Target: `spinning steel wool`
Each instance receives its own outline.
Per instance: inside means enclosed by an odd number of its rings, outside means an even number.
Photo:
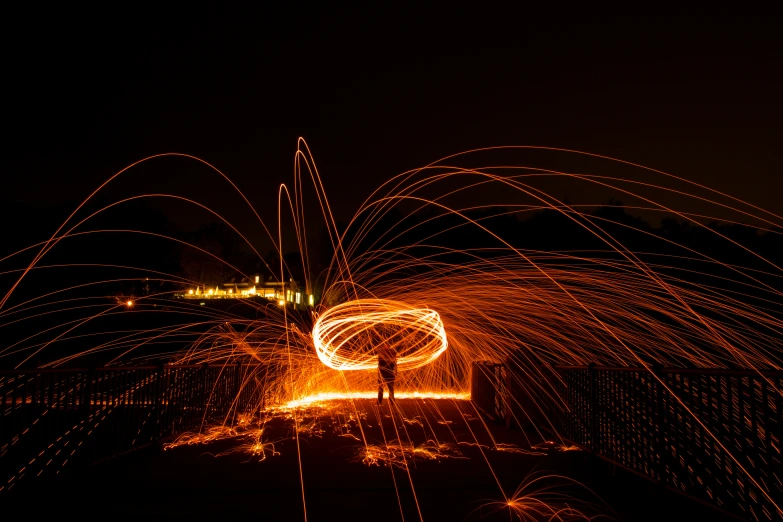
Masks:
[[[401,371],[419,368],[434,361],[447,349],[448,343],[443,325],[437,312],[427,309],[415,309],[396,301],[364,299],[352,301],[335,306],[319,316],[313,328],[313,339],[316,352],[320,360],[327,366],[336,370],[367,370],[377,367],[377,357],[374,351],[380,338],[389,344],[398,357],[397,364]]]

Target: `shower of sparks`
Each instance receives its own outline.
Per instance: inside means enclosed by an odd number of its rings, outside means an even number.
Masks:
[[[544,520],[566,522],[590,522],[596,520],[614,520],[611,515],[592,515],[588,514],[596,512],[602,502],[597,497],[594,505],[566,493],[564,486],[574,481],[567,477],[538,473],[534,473],[525,477],[511,496],[506,500],[488,503],[481,506],[477,511],[490,513],[508,510],[511,520],[518,520],[523,522]]]
[[[98,358],[113,366],[151,363],[240,365],[233,406],[218,416],[204,410],[200,429],[177,438],[166,447],[236,439],[237,449],[262,460],[275,455],[282,440],[333,432],[357,445],[357,461],[404,470],[413,489],[412,461],[463,457],[459,447],[471,444],[481,452],[526,452],[531,455],[580,450],[560,436],[550,411],[568,409],[552,365],[598,365],[641,368],[657,379],[652,367],[745,368],[759,370],[783,368],[780,267],[713,228],[703,228],[713,241],[747,255],[757,266],[748,269],[590,211],[607,199],[566,205],[544,189],[552,179],[583,189],[623,194],[632,210],[699,226],[731,212],[737,224],[750,219],[761,234],[780,235],[783,218],[732,197],[664,173],[612,159],[568,151],[547,150],[624,169],[627,177],[565,172],[523,165],[459,166],[467,152],[397,176],[380,186],[358,209],[346,232],[337,229],[320,176],[304,140],[299,140],[293,190],[280,186],[277,226],[267,226],[237,186],[223,173],[198,158],[174,153],[147,158],[117,173],[86,199],[50,239],[1,259],[14,282],[0,296],[0,328],[16,329],[46,318],[46,326],[7,341],[0,351],[4,364],[22,368],[34,361],[48,369]],[[284,234],[297,239],[304,269],[303,296],[313,296],[317,279],[320,304],[285,300],[243,299],[243,306],[255,306],[254,320],[176,296],[203,283],[127,265],[71,265],[95,271],[96,280],[15,301],[12,297],[23,280],[62,266],[45,264],[52,249],[66,249],[70,239],[96,234],[130,234],[171,241],[216,258],[196,245],[142,230],[90,230],[91,219],[114,206],[139,198],[181,200],[210,212],[244,238],[237,228],[202,203],[176,195],[152,193],[127,198],[88,213],[95,195],[118,176],[130,176],[136,166],[165,155],[206,164],[248,207],[279,254]],[[470,367],[480,361],[506,364],[509,414],[523,429],[529,447],[512,446],[496,441],[470,400]],[[493,227],[498,219],[532,216],[544,210],[602,243],[602,250],[527,250]],[[589,519],[563,498],[528,489],[544,480],[529,476],[525,486],[503,497],[499,505],[520,519]],[[308,189],[317,201],[333,248],[332,264],[324,274],[312,274],[309,267],[303,193]],[[378,384],[376,348],[381,341],[390,344],[398,356],[397,401],[409,401],[420,413],[406,417],[396,405],[372,406]],[[782,506],[754,476],[749,462],[711,434],[707,421],[682,403],[685,411],[726,456],[725,463],[757,491],[779,516]],[[41,461],[62,450],[69,437],[89,432],[111,413],[114,404],[89,404],[91,415],[35,457]],[[141,281],[176,284],[183,288],[107,300],[105,290],[122,281]],[[666,247],[666,255],[642,248],[631,249],[608,231],[614,226]],[[116,326],[118,320],[144,315],[179,317],[178,322],[149,329]],[[463,235],[481,237],[474,248],[454,249],[445,238]],[[278,283],[289,281],[291,269],[281,255],[280,267],[266,267]],[[441,413],[438,405],[448,403],[459,411],[459,423]],[[471,153],[531,153],[539,149],[521,147]],[[780,460],[780,439],[767,445],[772,459]],[[76,353],[58,349],[78,342],[84,349]],[[471,433],[467,439],[456,434],[457,425]],[[2,407],[10,411],[17,406],[4,397]],[[283,215],[295,225],[284,232]],[[640,179],[639,173],[656,178],[655,183]],[[112,270],[123,275],[99,279]],[[23,386],[9,379],[5,386]]]

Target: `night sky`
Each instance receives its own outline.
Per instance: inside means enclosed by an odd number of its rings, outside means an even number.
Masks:
[[[672,173],[745,200],[783,217],[783,30],[783,17],[765,15],[757,17],[686,15],[674,17],[615,15],[573,11],[558,3],[559,10],[545,15],[523,7],[514,10],[481,8],[463,9],[445,3],[443,8],[398,8],[374,6],[357,9],[336,9],[326,3],[317,9],[306,7],[302,3],[256,2],[275,6],[239,10],[217,7],[207,9],[186,4],[179,8],[152,4],[152,9],[133,2],[104,4],[110,8],[77,7],[73,2],[53,8],[42,3],[29,3],[25,6],[4,10],[0,16],[0,51],[2,55],[0,137],[0,260],[15,250],[50,237],[70,211],[107,178],[129,164],[153,154],[176,152],[197,156],[221,169],[237,184],[273,228],[276,223],[278,185],[293,182],[293,164],[298,136],[304,137],[311,147],[337,220],[347,223],[363,200],[382,183],[400,172],[420,167],[448,155],[475,148],[506,145],[545,146],[585,151],[614,157]],[[121,313],[104,315],[98,320],[80,322],[78,334],[55,346],[62,354],[84,349],[88,342],[98,346],[110,335],[125,335],[129,332],[161,332],[174,323],[175,313],[193,322],[186,306],[158,307],[157,295],[165,295],[174,278],[187,278],[191,284],[217,284],[230,279],[205,270],[203,261],[186,248],[164,250],[160,238],[137,237],[142,249],[117,232],[111,238],[86,235],[63,242],[37,266],[46,269],[28,274],[4,309],[44,296],[57,307],[63,294],[81,299],[88,295],[108,311],[126,306]],[[730,251],[712,241],[704,251],[730,264],[724,272],[697,272],[706,264],[689,259],[673,261],[670,272],[660,269],[667,283],[685,278],[682,287],[703,290],[706,319],[727,324],[727,339],[742,349],[756,350],[754,342],[771,351],[769,366],[779,367],[780,356],[773,351],[775,311],[766,311],[781,295],[779,271],[774,271],[767,286],[760,270],[770,270],[768,264],[738,248]],[[139,194],[166,193],[192,197],[224,214],[258,246],[259,255],[276,263],[276,253],[261,243],[264,236],[248,210],[226,184],[197,163],[168,158],[143,167],[113,184],[91,208]],[[23,362],[30,368],[61,355],[48,346],[72,331],[84,312],[80,306],[61,306],[64,315],[39,313],[36,302],[28,308],[19,308],[33,320],[25,322],[9,312],[1,334],[4,347],[22,352],[16,345],[48,348],[44,355]],[[677,318],[687,302],[672,292],[682,306],[673,299],[656,301],[648,308],[618,299],[616,309],[649,328],[651,337],[661,332],[660,342],[676,342],[680,336],[700,350],[724,333],[718,333],[701,318],[710,335],[688,330],[693,324]],[[171,202],[150,208],[150,216],[123,215],[121,210],[102,221],[95,219],[97,228],[165,227],[153,221],[163,215],[166,227],[172,222],[172,237],[198,236],[198,226],[215,218],[187,205]],[[0,266],[0,299],[17,279],[16,269],[25,268],[37,250],[30,250]],[[749,245],[762,244],[760,252],[783,266],[779,235],[757,235],[751,229]],[[718,300],[720,287],[729,295],[762,305],[743,316],[734,308],[707,308]],[[524,343],[525,350],[537,350],[538,337],[523,341],[522,332],[533,331],[503,326],[502,332],[509,335],[509,355],[517,353],[516,339]],[[500,308],[481,309],[481,299],[471,308],[490,318],[486,332],[512,322],[512,316],[493,318]],[[723,437],[725,425],[734,425],[734,411],[744,412],[750,402],[740,403],[744,379],[727,378],[727,391],[733,379],[739,383],[739,410],[729,410],[729,424],[720,422],[716,437]],[[189,507],[238,505],[234,489],[223,501],[192,503],[199,490],[187,493]],[[331,258],[326,257],[310,281],[317,295],[322,290]],[[115,502],[116,482],[95,474],[109,493],[91,496],[105,502]],[[289,219],[283,247],[283,260],[297,245]],[[556,186],[549,187],[554,198],[577,198],[571,186]],[[322,474],[325,491],[339,491],[340,483],[330,471]],[[130,495],[134,503],[156,509],[155,495]],[[410,279],[400,279],[403,283],[420,281],[426,262],[412,266]],[[646,252],[657,264],[659,252],[629,241],[629,251]],[[658,493],[649,497],[652,487],[639,488],[662,509],[673,512]],[[451,503],[452,489],[438,485],[438,490],[450,507],[463,505],[467,500]],[[734,266],[746,266],[755,284],[748,284],[735,273]],[[523,321],[522,306],[509,301],[507,311],[518,321]],[[610,337],[602,331],[582,343],[597,339],[603,349],[611,350],[612,343],[604,344]],[[554,331],[568,307],[551,314],[552,322],[544,331]],[[66,501],[44,503],[53,509],[80,505],[68,497]],[[268,509],[253,490],[248,502],[255,509]],[[735,364],[741,356],[732,354],[714,358],[722,364]],[[32,418],[23,407],[17,409],[17,396],[12,391],[9,412],[17,411]],[[165,466],[190,481],[188,467]],[[307,239],[326,238],[320,222]],[[435,279],[433,299],[449,290]],[[245,274],[264,273],[258,258]],[[133,354],[147,354],[160,347],[151,343]],[[600,319],[589,310],[591,318],[584,331],[594,328]],[[726,344],[710,344],[703,352],[711,355]],[[554,247],[539,248],[541,252],[567,250],[553,240]],[[573,246],[574,250],[595,251],[594,243]],[[762,462],[766,445],[752,441]],[[68,327],[68,331],[50,330],[45,321]],[[276,489],[264,487],[259,489],[275,501]],[[672,259],[682,252],[672,249],[659,251]],[[757,327],[751,322],[762,316],[773,318]],[[549,234],[539,230],[540,242],[548,246]],[[487,259],[503,259],[494,251],[487,247]],[[131,334],[112,345],[125,348]],[[343,453],[329,451],[329,459],[342,459]],[[222,316],[205,307],[205,318]],[[464,236],[455,226],[449,239]],[[639,295],[658,296],[644,286]],[[693,347],[693,361],[700,362],[701,354]],[[704,235],[682,233],[683,237],[703,239]],[[301,282],[305,280],[289,268],[287,273]],[[293,461],[279,461],[294,473]],[[632,265],[615,264],[618,274]],[[447,476],[455,483],[463,480],[460,474]],[[298,270],[297,257],[285,261]],[[294,476],[296,503],[300,477]],[[706,436],[703,429],[700,445],[704,454]],[[473,256],[485,244],[471,245]],[[221,480],[221,486],[229,491],[233,483]],[[73,364],[94,363],[86,356]],[[748,485],[749,497],[755,498],[757,490]],[[79,493],[92,490],[77,482]],[[5,355],[1,365],[11,365],[11,358]],[[275,476],[257,473],[252,480]],[[149,311],[152,302],[154,314],[144,315],[135,312]],[[651,321],[660,321],[660,330],[652,328]],[[183,289],[182,279],[175,280],[178,291]],[[407,292],[402,294],[427,297],[424,293]],[[308,442],[305,450],[322,447]],[[286,311],[286,329],[293,316]],[[138,474],[146,477],[159,475],[145,471]],[[332,243],[322,242],[328,255]],[[237,491],[252,491],[245,483]],[[553,336],[546,347],[560,342]],[[78,411],[90,413],[89,403]],[[699,404],[696,412],[710,413]],[[747,343],[739,337],[750,331]],[[542,360],[561,360],[558,354]],[[108,274],[114,270],[127,280]],[[67,289],[69,294],[47,293]],[[502,292],[491,299],[506,299]],[[46,337],[46,345],[33,344]],[[22,382],[8,377],[4,383]],[[655,234],[636,235],[644,240]],[[35,501],[47,497],[35,493]],[[505,281],[504,276],[486,281]],[[667,404],[680,408],[668,397]],[[696,453],[694,468],[701,463]],[[574,242],[565,232],[561,238]],[[615,258],[595,256],[598,261]],[[670,302],[672,314],[663,307]],[[614,266],[607,261],[600,269]],[[647,509],[641,502],[634,509]],[[749,453],[747,463],[757,458]],[[500,349],[491,356],[506,354]],[[757,402],[751,401],[755,416]],[[421,249],[427,255],[436,250]],[[694,243],[697,252],[703,243]],[[453,258],[444,256],[444,265]],[[392,269],[390,278],[399,276]],[[21,405],[28,404],[23,394]],[[682,350],[690,357],[689,347]],[[259,309],[277,309],[271,305]],[[635,487],[628,481],[623,487]],[[122,468],[123,481],[128,476]],[[508,454],[509,459],[521,457]]]
[[[494,145],[544,145],[584,150],[614,156],[671,172],[744,198],[772,211],[783,214],[781,170],[783,54],[779,18],[693,17],[669,18],[589,15],[576,12],[554,17],[521,10],[323,10],[301,9],[137,11],[129,3],[125,10],[105,11],[39,8],[6,14],[2,30],[3,76],[2,201],[36,209],[72,206],[118,169],[149,154],[177,151],[196,155],[225,170],[260,208],[275,205],[277,184],[290,181],[297,136],[303,136],[311,146],[338,217],[346,220],[370,191],[392,175],[466,149]],[[140,192],[189,186],[199,195],[200,180],[185,163],[170,163]],[[119,196],[133,192],[127,185],[116,188]]]

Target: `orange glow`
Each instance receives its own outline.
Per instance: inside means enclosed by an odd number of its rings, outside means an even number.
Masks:
[[[578,482],[568,477],[538,472],[527,475],[511,496],[504,501],[487,503],[481,507],[490,508],[490,512],[509,510],[509,516],[516,520],[524,521],[543,520],[568,522],[586,522],[609,517],[592,515],[591,513],[601,513],[607,511],[607,507],[597,495]],[[586,490],[594,497],[595,501],[591,503],[574,496],[569,492],[574,486]]]
[[[772,239],[783,229],[783,217],[687,180],[621,161],[572,151],[540,149],[541,153],[577,156],[583,163],[573,172],[541,168],[539,157],[499,165],[491,160],[492,149],[483,149],[480,164],[472,159],[459,166],[464,153],[392,177],[356,208],[355,218],[342,230],[332,215],[324,186],[307,145],[300,139],[295,157],[295,184],[280,188],[274,235],[239,189],[221,172],[197,158],[187,157],[213,169],[222,183],[229,182],[258,220],[279,255],[283,244],[298,242],[301,266],[287,267],[283,254],[278,265],[255,277],[256,286],[234,287],[236,292],[160,273],[160,280],[195,287],[174,299],[170,293],[145,294],[143,311],[188,307],[197,320],[130,335],[129,329],[118,329],[114,339],[97,341],[85,329],[110,314],[135,305],[126,295],[106,304],[106,292],[94,304],[81,296],[68,304],[66,288],[17,305],[7,300],[17,286],[11,287],[0,301],[0,326],[66,310],[86,313],[76,321],[3,346],[0,355],[21,366],[56,343],[81,338],[91,344],[82,352],[50,361],[56,367],[89,355],[111,354],[110,363],[158,358],[162,352],[175,364],[234,364],[236,381],[208,392],[229,389],[231,411],[224,418],[205,417],[200,432],[183,435],[170,447],[236,438],[244,451],[262,458],[275,454],[277,440],[268,440],[267,419],[292,421],[289,433],[318,436],[322,423],[334,418],[334,429],[360,445],[357,459],[369,465],[388,465],[409,471],[409,459],[458,457],[458,446],[529,455],[582,450],[558,434],[558,418],[552,412],[565,412],[567,404],[551,366],[588,364],[640,368],[639,377],[661,385],[661,395],[720,453],[723,468],[747,482],[749,495],[763,499],[769,509],[783,516],[774,484],[759,473],[760,462],[780,459],[779,443],[757,447],[759,456],[745,455],[735,441],[710,432],[709,404],[692,409],[652,371],[652,364],[673,367],[783,369],[779,332],[783,332],[782,268],[712,227],[703,226],[714,220]],[[524,427],[525,449],[498,442],[470,400],[471,365],[485,360],[506,372],[490,376],[498,396],[509,397],[506,416]],[[743,267],[716,248],[701,253],[691,244],[594,210],[619,194],[628,203],[624,208],[666,219],[675,219],[758,264]],[[543,246],[493,229],[494,218],[525,221],[529,216],[556,216],[592,241],[590,249],[534,250]],[[540,495],[543,481],[533,477],[513,495],[505,495],[498,480],[500,509],[511,509],[517,518],[580,518],[567,499]],[[302,195],[308,175],[332,246],[326,276],[310,273]],[[380,409],[374,405],[378,385],[376,350],[387,341],[398,354],[397,400],[423,399],[414,406],[429,413],[405,417],[386,400]],[[83,234],[145,232],[81,229],[73,214],[48,241],[29,247],[40,250],[19,278],[33,277],[47,266],[41,260],[61,242]],[[187,301],[262,296],[270,300],[244,299],[254,309],[253,320]],[[575,187],[571,193],[585,199],[571,204],[550,193],[552,185]],[[303,273],[304,286],[273,288],[265,283],[291,281],[291,273]],[[476,247],[463,245],[451,236],[482,236]],[[181,200],[221,216],[197,202],[169,194],[145,195]],[[498,158],[539,148],[503,148]],[[406,430],[426,433],[427,444],[416,443]],[[696,483],[704,476],[701,470],[690,470],[682,474]],[[252,278],[214,256],[252,286]],[[174,238],[157,235],[207,255],[202,249]],[[364,432],[370,429],[386,430],[374,439]],[[537,235],[535,218],[524,222]],[[456,407],[449,419],[440,411]],[[758,427],[765,434],[775,431],[769,426]],[[773,403],[758,391],[758,401]],[[57,312],[44,308],[48,298]],[[169,352],[171,346],[185,346],[181,351]]]
[[[428,308],[414,308],[398,301],[362,299],[343,303],[328,310],[319,317],[313,329],[313,339],[318,357],[328,367],[338,370],[367,370],[377,368],[377,355],[375,351],[379,342],[386,341],[397,354],[397,364],[400,371],[419,368],[436,360],[448,347],[445,329],[438,313]]]
[[[311,395],[287,402],[280,406],[282,409],[291,409],[308,406],[326,406],[329,401],[352,399],[375,399],[378,395],[374,392],[323,392],[313,395]],[[397,399],[441,399],[464,400],[470,400],[470,394],[457,392],[452,393],[446,392],[402,392],[394,394]]]

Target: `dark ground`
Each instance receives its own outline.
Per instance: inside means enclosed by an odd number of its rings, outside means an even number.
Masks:
[[[350,435],[361,438],[362,434],[348,416],[356,410],[363,419],[364,436],[373,443],[397,438],[386,402],[378,425],[378,411],[368,400],[357,400],[355,410],[345,401],[342,413],[331,412],[306,419],[310,433],[300,437],[308,520],[387,521],[410,520],[419,520],[411,483],[424,521],[510,520],[508,511],[496,511],[488,504],[502,499],[493,471],[508,495],[534,470],[571,477],[594,490],[607,505],[583,488],[559,479],[556,491],[575,498],[568,503],[591,515],[606,514],[617,520],[640,522],[668,520],[731,520],[712,510],[666,491],[645,480],[611,467],[581,451],[546,451],[541,456],[494,450],[483,423],[467,401],[398,400],[405,417],[415,422],[397,426],[402,438],[422,448],[426,441],[448,443],[460,452],[460,458],[430,459],[423,455],[410,464],[410,477],[404,469],[360,463],[362,445]],[[20,483],[20,487],[0,498],[4,511],[37,519],[92,520],[232,520],[249,517],[259,520],[303,520],[299,470],[290,419],[275,418],[266,425],[264,441],[282,440],[273,446],[278,455],[269,455],[264,462],[242,450],[216,457],[218,453],[234,450],[246,440],[224,440],[206,445],[182,446],[164,451],[162,446],[147,447],[79,470],[72,469],[55,480]],[[492,425],[490,430],[496,442],[529,448],[521,432]]]

